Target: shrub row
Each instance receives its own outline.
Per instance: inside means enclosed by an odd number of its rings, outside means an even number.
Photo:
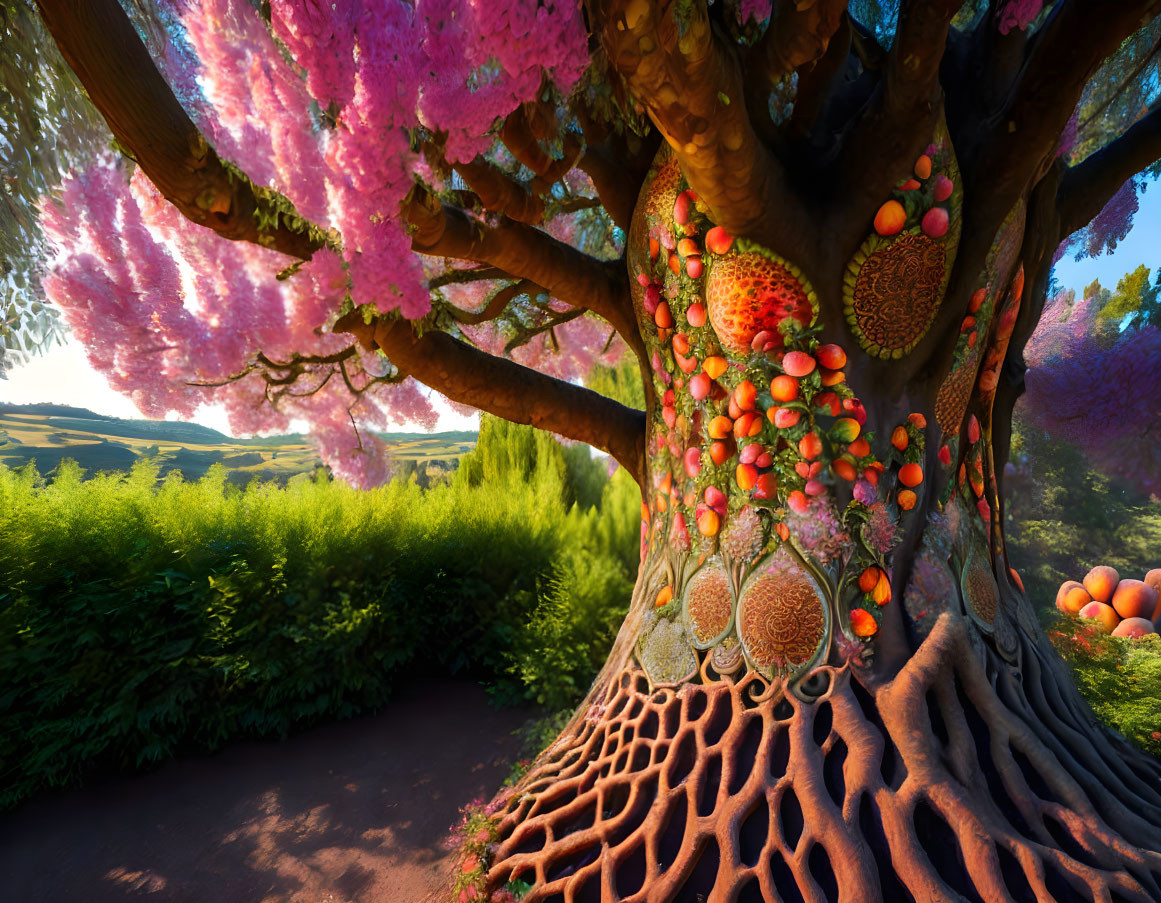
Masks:
[[[163,760],[187,749],[212,749],[233,738],[277,736],[324,719],[345,717],[379,706],[399,683],[432,674],[459,673],[488,681],[500,700],[531,699],[556,709],[575,704],[600,666],[629,599],[636,568],[638,489],[623,471],[609,479],[585,448],[563,448],[546,434],[485,419],[479,443],[450,483],[425,490],[402,480],[367,493],[322,478],[295,478],[284,490],[265,483],[233,488],[219,466],[193,484],[172,473],[159,484],[157,465],[141,461],[129,474],[102,474],[86,481],[76,464],[65,463],[46,481],[31,467],[0,472],[0,805],[12,805],[40,787],[73,783],[95,769],[132,768]]]

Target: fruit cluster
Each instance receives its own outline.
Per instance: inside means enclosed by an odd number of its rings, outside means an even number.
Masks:
[[[1158,632],[1157,627],[1161,620],[1161,568],[1150,570],[1143,580],[1121,579],[1114,567],[1098,566],[1091,569],[1082,582],[1068,581],[1061,585],[1056,598],[1056,607],[1063,612],[1096,621],[1104,631],[1114,636],[1137,638]]]

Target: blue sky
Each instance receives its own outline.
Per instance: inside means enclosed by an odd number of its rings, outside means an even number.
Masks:
[[[71,341],[34,358],[27,365],[14,369],[7,380],[0,380],[0,401],[20,404],[47,402],[77,406],[114,417],[137,418],[142,416],[128,399],[109,388],[104,378],[90,367],[80,346]],[[1113,289],[1124,274],[1144,263],[1155,273],[1161,262],[1161,183],[1152,183],[1142,196],[1132,231],[1114,253],[1077,262],[1068,255],[1057,264],[1055,275],[1062,286],[1080,291],[1098,277],[1106,288]],[[474,429],[478,422],[478,416],[464,417],[436,400],[440,416],[437,430]],[[224,410],[213,405],[200,408],[194,421],[228,433]]]

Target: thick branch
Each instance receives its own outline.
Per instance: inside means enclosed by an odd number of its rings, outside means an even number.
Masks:
[[[910,0],[902,4],[894,43],[888,55],[881,84],[871,105],[846,142],[839,162],[842,175],[844,215],[861,230],[897,182],[906,175],[929,138],[942,105],[942,89],[939,79],[939,68],[947,42],[951,21],[960,5],[956,0]]]
[[[593,31],[599,34],[612,67],[623,76],[631,94],[645,109],[665,139],[670,143],[693,190],[710,209],[712,219],[732,234],[750,236],[800,261],[810,237],[805,225],[812,221],[791,189],[782,168],[755,134],[744,101],[742,70],[737,52],[714,39],[704,2],[645,3],[622,0],[589,0],[586,5]]]
[[[393,363],[414,378],[459,403],[470,405],[513,422],[527,424],[585,443],[609,453],[641,483],[645,472],[645,417],[643,412],[633,410],[594,392],[474,348],[442,332],[430,332],[418,337],[407,320],[378,320],[365,325],[360,311],[354,311],[337,321],[333,331],[353,333],[365,348],[381,348]]]
[[[792,140],[803,140],[809,137],[816,121],[844,70],[851,51],[853,29],[848,16],[840,16],[840,23],[822,57],[800,71],[798,87],[792,116],[788,126],[788,137]]]
[[[259,232],[255,212],[263,210],[265,220],[278,221],[278,214],[254,194],[249,183],[234,180],[181,107],[167,83],[163,79],[117,0],[87,0],[81,3],[64,0],[36,0],[43,20],[65,58],[121,145],[125,147],[161,193],[189,219],[230,239],[254,242],[306,260],[320,244],[282,225]]]
[[[775,84],[780,78],[822,58],[841,22],[847,6],[846,0],[777,0],[772,7],[770,22],[760,42],[754,47],[747,70],[751,77],[764,80],[767,86]]]
[[[453,257],[487,264],[543,287],[552,296],[573,306],[594,312],[608,321],[635,351],[642,352],[643,348],[632,308],[623,262],[597,260],[535,228],[503,218],[495,225],[487,225],[473,220],[457,209],[440,205],[429,196],[417,193],[405,207],[406,218],[415,228],[412,238],[412,250],[428,255]]]
[[[1148,113],[1120,137],[1069,170],[1063,178],[1058,200],[1062,229],[1061,238],[1065,238],[1091,221],[1111,198],[1130,177],[1161,159],[1161,103],[1155,102]]]
[[[1059,0],[1051,16],[1030,41],[1025,67],[1001,123],[972,165],[974,180],[987,179],[990,196],[999,199],[1023,195],[1028,185],[1050,166],[1057,142],[1082,93],[1083,88],[1104,59],[1116,50],[1120,43],[1161,10],[1161,0],[1130,0],[1112,4],[1098,0]]]
[[[544,217],[544,202],[531,188],[528,184],[512,178],[481,156],[477,156],[473,161],[463,164],[455,164],[454,169],[477,196],[485,208],[519,222],[533,225],[541,223]]]

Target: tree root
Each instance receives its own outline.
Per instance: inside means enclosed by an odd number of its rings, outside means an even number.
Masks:
[[[869,691],[845,666],[818,668],[825,691],[812,703],[786,691],[756,694],[753,677],[655,690],[633,664],[602,676],[586,709],[539,759],[503,809],[488,876],[489,892],[516,878],[532,884],[527,901],[887,901],[1159,901],[1161,893],[1161,765],[1116,741],[1065,699],[1053,653],[1024,631],[1015,665],[969,637],[972,625],[947,613],[896,678]]]

